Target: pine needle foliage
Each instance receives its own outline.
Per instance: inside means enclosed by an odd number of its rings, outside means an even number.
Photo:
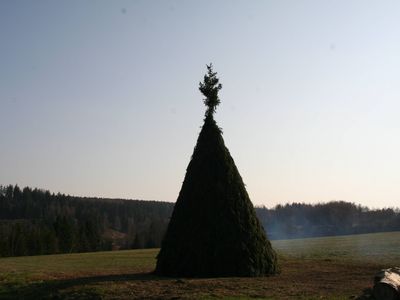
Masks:
[[[275,273],[277,269],[277,257],[256,215],[242,179],[229,152],[224,143],[221,130],[213,118],[219,92],[214,89],[220,87],[215,74],[208,65],[208,71],[203,84],[199,86],[205,91],[213,90],[211,94],[213,98],[209,107],[196,145],[180,192],[159,254],[157,258],[156,274],[167,276],[206,277],[247,276],[262,276]]]
[[[204,82],[199,82],[199,89],[204,96],[205,96],[204,103],[207,107],[206,114],[205,112],[206,117],[213,114],[216,110],[216,107],[220,104],[220,100],[218,96],[218,92],[222,89],[222,84],[219,83],[219,79],[216,77],[217,73],[213,71],[213,67],[211,62],[210,65],[206,65],[207,69],[207,73],[204,77]]]

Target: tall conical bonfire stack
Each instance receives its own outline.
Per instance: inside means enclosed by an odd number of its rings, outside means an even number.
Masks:
[[[243,276],[262,276],[272,274],[277,271],[277,257],[257,217],[241,177],[229,152],[224,143],[221,130],[217,125],[213,117],[216,107],[219,103],[218,92],[222,87],[210,63],[203,83],[200,83],[200,90],[206,97],[204,101],[207,107],[204,123],[200,133],[180,192],[159,254],[157,258],[156,274],[167,276],[202,277]]]

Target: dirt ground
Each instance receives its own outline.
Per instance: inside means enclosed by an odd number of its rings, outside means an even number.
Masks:
[[[60,276],[54,280],[28,285],[16,291],[3,294],[2,299],[222,299],[339,299],[357,299],[365,289],[371,288],[373,276],[382,266],[370,263],[366,264],[343,262],[336,260],[329,260],[281,258],[281,273],[270,277],[248,278],[165,278],[151,275],[152,268],[145,269],[138,273],[122,274],[100,274],[92,273],[88,276],[84,274]]]
[[[337,261],[330,261],[282,259],[281,264],[282,272],[275,276],[256,278],[230,278],[208,279],[164,279],[147,275],[139,276],[133,280],[123,280],[119,282],[110,282],[109,289],[104,291],[105,298],[114,299],[141,299],[145,298],[154,299],[173,299],[222,298],[238,297],[249,298],[284,299],[350,299],[359,297],[364,290],[371,287],[374,274],[383,266],[371,264],[364,265],[344,263]],[[126,298],[126,293],[121,293],[122,289],[130,295]]]

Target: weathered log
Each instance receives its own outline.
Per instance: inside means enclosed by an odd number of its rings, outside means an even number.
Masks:
[[[400,300],[400,267],[396,267],[382,270],[379,273],[375,275],[374,282],[373,294],[376,300]]]

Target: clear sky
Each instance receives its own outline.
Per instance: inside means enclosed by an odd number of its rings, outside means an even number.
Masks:
[[[400,1],[337,0],[238,1],[26,1],[2,0],[0,4],[0,184],[28,185],[76,195],[176,201],[206,110],[197,86],[206,71],[205,64],[212,61],[223,85],[220,95],[222,102],[215,117],[224,134],[225,141],[245,182],[253,204],[271,207],[279,203],[344,200],[374,207],[400,206]]]

